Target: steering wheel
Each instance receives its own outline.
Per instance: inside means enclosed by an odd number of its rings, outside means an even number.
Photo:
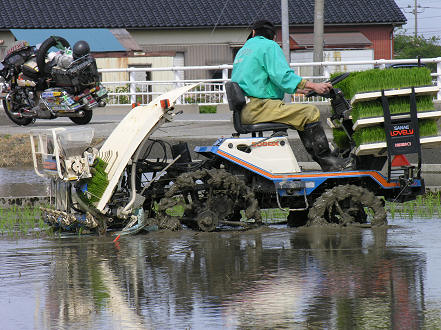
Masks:
[[[334,85],[338,83],[346,78],[350,75],[350,72],[346,72],[331,79],[324,82],[328,82]],[[321,94],[318,94],[318,93],[314,91],[311,91],[306,94],[306,98],[307,97],[317,96]]]

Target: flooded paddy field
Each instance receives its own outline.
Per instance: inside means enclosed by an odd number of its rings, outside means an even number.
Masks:
[[[45,225],[38,222],[38,212],[32,208],[21,211],[4,211],[0,216],[9,218],[11,223],[0,224],[0,329],[240,329],[245,328],[286,329],[441,329],[441,206],[439,193],[425,200],[420,199],[400,205],[387,204],[389,226],[381,228],[290,228],[284,225],[274,225],[246,231],[228,231],[207,233],[184,230],[177,232],[154,232],[121,238],[116,242],[111,234],[103,237],[45,232]],[[0,196],[47,195],[47,180],[39,178],[31,169],[2,169],[0,173]],[[272,213],[264,217],[265,222],[277,221]],[[41,231],[31,232],[34,225]],[[18,232],[10,235],[10,228]]]
[[[32,196],[44,196],[49,194],[49,184],[47,179],[40,177],[34,172],[33,168],[27,167],[15,167],[11,168],[0,168],[0,197]]]
[[[441,219],[403,219],[396,217],[389,219],[389,226],[381,228],[288,228],[282,224],[245,231],[230,231],[206,233],[183,230],[179,232],[157,232],[121,238],[115,243],[111,235],[105,237],[70,235],[41,238],[0,239],[0,329],[221,329],[225,328],[354,329],[441,329]]]

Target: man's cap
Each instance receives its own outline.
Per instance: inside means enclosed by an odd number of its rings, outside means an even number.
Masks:
[[[255,22],[251,27],[253,30],[262,29],[268,29],[275,33],[276,31],[276,29],[273,23],[267,20],[259,20]]]
[[[267,20],[258,20],[252,24],[251,29],[254,30],[263,29],[267,29],[273,32],[274,33],[276,33],[276,29],[273,23]],[[252,30],[251,32],[248,37],[247,40],[251,38],[252,38]]]

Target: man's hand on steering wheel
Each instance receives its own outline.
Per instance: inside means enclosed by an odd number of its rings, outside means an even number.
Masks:
[[[348,77],[351,74],[348,72],[339,75],[328,81],[326,81],[322,83],[313,83],[308,81],[305,85],[306,87],[306,96],[308,97],[320,95],[322,96],[329,97],[328,94],[330,92],[334,85]],[[318,87],[314,88],[310,87],[311,83],[313,85],[321,85],[325,84],[327,86]],[[318,92],[320,91],[315,88],[327,88],[326,92]]]
[[[307,82],[305,85],[305,89],[316,92],[317,94],[321,95],[329,93],[329,92],[332,88],[332,84],[329,82],[315,83],[308,81]]]

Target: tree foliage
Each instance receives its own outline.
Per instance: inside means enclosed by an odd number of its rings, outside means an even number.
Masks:
[[[413,36],[401,34],[396,34],[394,37],[394,59],[411,59],[419,57],[424,58],[430,58],[441,57],[441,47],[438,43],[441,39],[440,37],[432,37],[427,39],[422,36]],[[433,68],[430,64],[429,66],[432,70],[435,66],[433,63]]]

